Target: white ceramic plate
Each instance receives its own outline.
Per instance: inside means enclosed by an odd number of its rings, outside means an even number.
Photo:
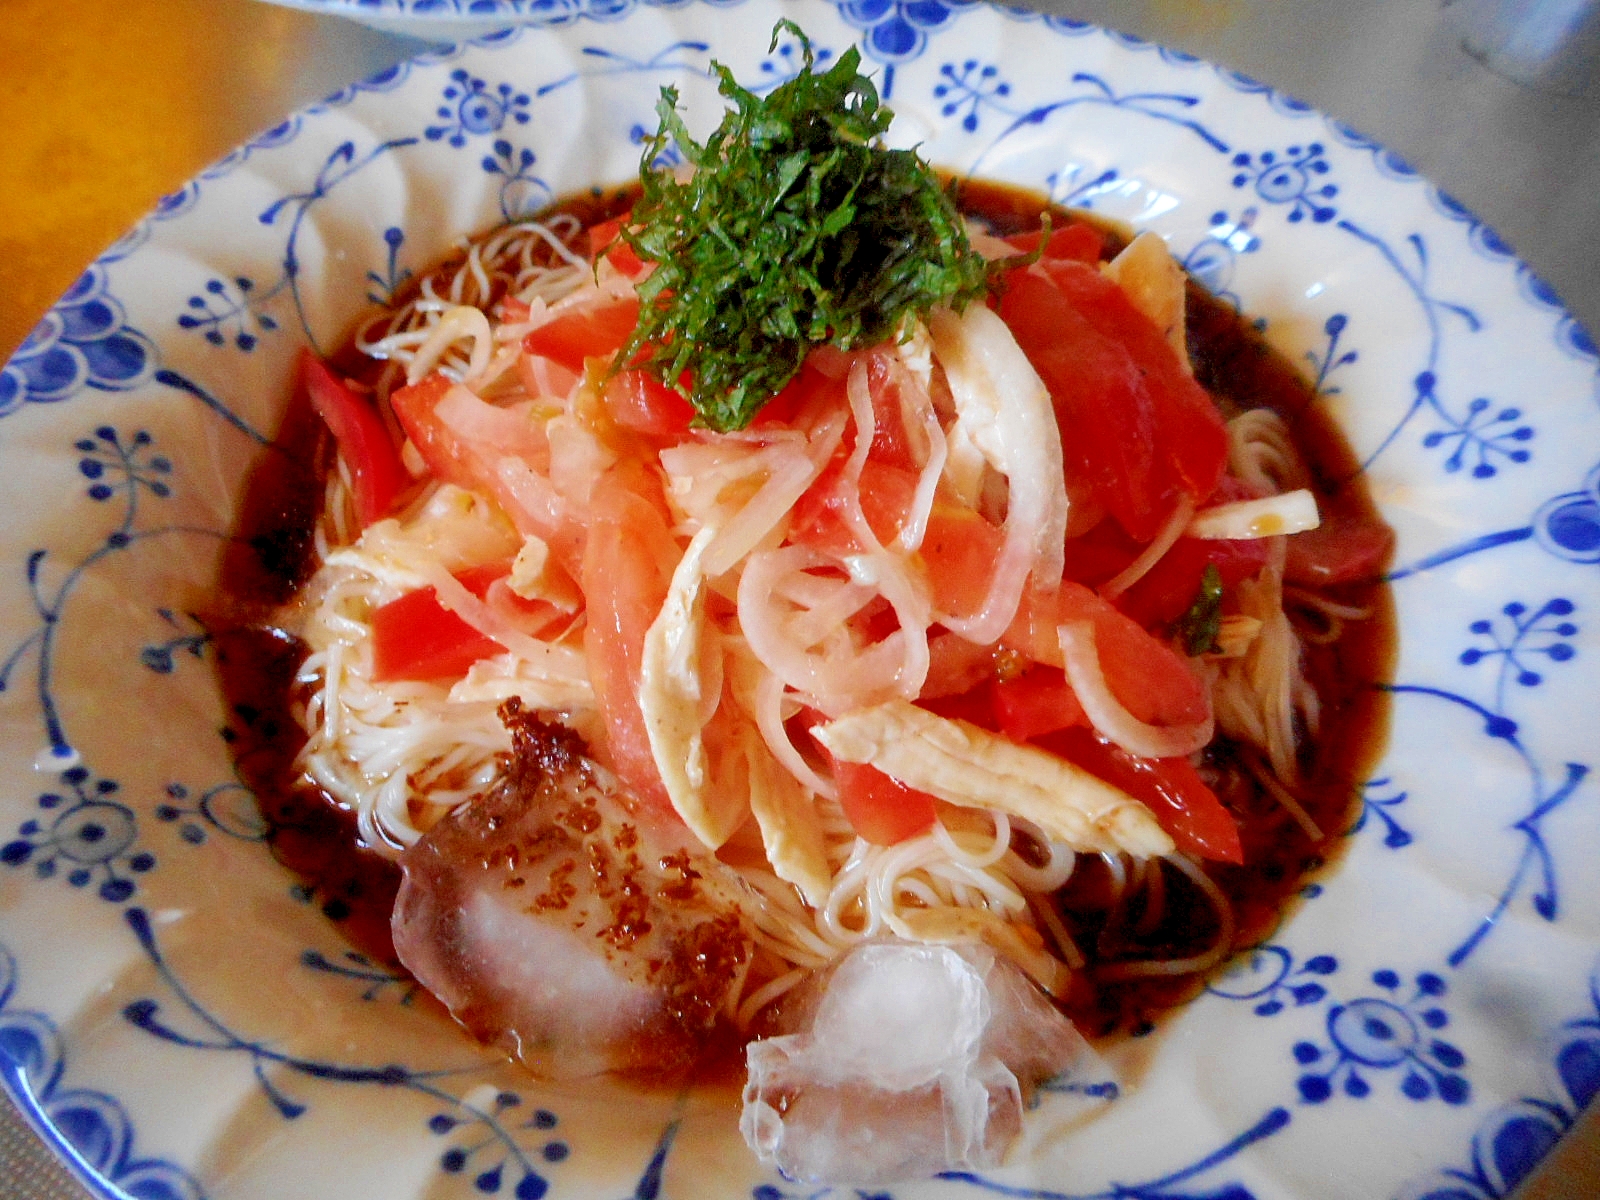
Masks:
[[[1600,678],[1600,438],[1595,347],[1488,230],[1369,141],[1261,85],[1176,54],[1057,19],[933,1],[641,5],[619,0],[603,17],[513,33],[397,68],[263,134],[191,183],[94,264],[0,374],[0,685],[0,1062],[12,1093],[101,1195],[168,1198],[792,1197],[803,1191],[757,1171],[737,1134],[735,1096],[547,1090],[482,1054],[403,981],[349,952],[321,907],[276,865],[230,755],[204,614],[244,473],[276,421],[298,346],[333,347],[361,308],[440,256],[454,239],[583,187],[630,178],[661,85],[678,84],[702,133],[720,111],[706,68],[713,55],[758,90],[795,68],[794,46],[767,51],[775,17],[794,16],[828,54],[858,40],[909,140],[939,164],[1014,181],[1159,231],[1202,280],[1265,322],[1269,338],[1306,368],[1349,432],[1399,540],[1395,589],[1401,617],[1392,748],[1368,783],[1345,856],[1284,926],[1180,1014],[1110,1053],[1121,1086],[1042,1102],[1006,1170],[893,1189],[897,1197],[1502,1197],[1600,1088],[1600,837],[1593,704]]]

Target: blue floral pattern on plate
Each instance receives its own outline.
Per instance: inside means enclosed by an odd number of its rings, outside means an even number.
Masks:
[[[794,46],[767,44],[777,14],[799,18],[825,60],[858,43],[913,139],[939,164],[1007,179],[1160,233],[1188,267],[1297,360],[1346,429],[1400,539],[1394,581],[1402,644],[1392,679],[1395,741],[1358,794],[1341,861],[1306,887],[1297,911],[1149,1038],[1107,1051],[1107,1077],[1045,1093],[1005,1170],[892,1189],[892,1194],[1087,1197],[1504,1197],[1600,1089],[1600,892],[1589,869],[1600,846],[1591,721],[1600,573],[1600,422],[1595,345],[1484,226],[1373,142],[1255,81],[1078,22],[948,0],[608,0],[319,0],[316,7],[412,21],[442,17],[534,25],[397,66],[261,134],[179,191],[89,268],[0,373],[7,471],[28,490],[0,545],[0,738],[17,769],[0,786],[0,1076],[103,1196],[620,1196],[813,1196],[754,1168],[722,1092],[648,1095],[544,1089],[466,1042],[422,992],[340,938],[341,897],[315,895],[282,872],[232,755],[231,731],[253,716],[216,696],[208,591],[243,474],[264,451],[298,347],[330,348],[365,304],[382,302],[466,232],[530,213],[564,192],[631,177],[662,84],[682,88],[694,124],[714,119],[713,55],[758,91],[793,72]]]

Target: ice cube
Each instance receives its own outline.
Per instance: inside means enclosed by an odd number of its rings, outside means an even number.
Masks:
[[[1038,1084],[1067,1072],[1092,1052],[1073,1027],[1019,970],[983,944],[935,945],[883,941],[865,943],[842,958],[813,983],[813,994],[796,1006],[791,1032],[749,1044],[741,1131],[758,1156],[793,1180],[817,1184],[881,1185],[953,1169],[985,1169],[997,1166],[1020,1130],[1024,1104]]]

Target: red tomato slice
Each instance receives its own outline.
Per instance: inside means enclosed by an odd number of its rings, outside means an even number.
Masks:
[[[619,272],[632,278],[643,273],[644,264],[630,245],[619,236],[630,217],[630,213],[590,227],[588,231],[591,259],[598,259],[603,255]]]
[[[495,615],[511,624],[515,629],[532,637],[545,637],[553,626],[571,621],[571,610],[563,611],[547,600],[526,598],[511,590],[508,579],[512,565],[510,560],[485,564],[454,573],[455,578],[475,596],[484,601]],[[575,587],[568,599],[574,602],[581,602]],[[547,578],[545,582],[546,591],[556,584]]]
[[[868,459],[893,467],[914,471],[917,465],[910,448],[910,442],[905,423],[899,384],[887,358],[883,354],[873,353],[867,357],[867,377],[874,417],[874,431]]]
[[[930,665],[919,698],[921,702],[957,696],[972,691],[986,691],[986,685],[995,677],[997,666],[997,647],[978,645],[949,632],[935,633],[929,636]],[[977,722],[989,727],[990,721],[986,718]]]
[[[481,486],[481,470],[474,455],[434,416],[434,410],[453,384],[442,374],[434,373],[412,385],[398,389],[390,397],[391,406],[410,440],[433,477],[468,488]]]
[[[423,681],[460,678],[477,661],[500,653],[504,648],[439,603],[434,587],[426,587],[406,594],[373,612],[374,644],[374,678],[381,682],[399,680]],[[479,566],[455,573],[456,580],[481,599],[492,584],[509,573],[510,563],[500,562]]]
[[[967,616],[977,612],[987,598],[1004,543],[1005,533],[974,510],[936,498],[929,517],[923,542],[919,552],[927,570],[933,604],[936,610],[954,616]]]
[[[522,341],[525,352],[549,358],[575,372],[582,373],[586,359],[609,357],[622,347],[632,333],[638,321],[640,303],[637,297],[630,295],[583,306],[566,311],[551,321],[529,332]]]
[[[1101,669],[1112,693],[1136,718],[1150,725],[1187,725],[1204,718],[1209,709],[1207,691],[1189,667],[1187,659],[1088,589],[1064,583],[1057,594],[1058,612],[1062,621],[1085,619],[1093,620]]]
[[[374,636],[374,679],[380,682],[399,681],[428,681],[460,678],[477,661],[501,653],[503,646],[482,634],[439,603],[433,587],[413,591],[375,610],[372,616]]]
[[[939,696],[917,702],[917,706],[947,719],[962,720],[994,733],[1000,732],[996,719],[989,686],[980,686],[963,693]]]
[[[1158,469],[1156,412],[1141,370],[1124,345],[1096,330],[1051,280],[1029,271],[1011,272],[999,312],[1051,394],[1060,428],[1065,468],[1069,477],[1083,482],[1127,532],[1142,543],[1152,539],[1171,504],[1173,487]]]
[[[1202,575],[1207,565],[1216,566],[1224,589],[1231,589],[1243,580],[1255,577],[1266,563],[1270,550],[1267,539],[1239,540],[1218,540],[1179,538],[1154,567],[1117,598],[1116,607],[1147,628],[1165,628],[1188,611],[1199,591]]]
[[[1182,851],[1203,858],[1238,864],[1245,861],[1236,821],[1186,758],[1146,759],[1135,756],[1083,729],[1066,729],[1042,739],[1039,744],[1143,802]]]
[[[1010,679],[994,681],[991,688],[994,718],[1001,732],[1014,741],[1023,742],[1069,727],[1087,724],[1087,716],[1061,669],[1034,664]]]
[[[1137,558],[1145,547],[1129,536],[1116,521],[1102,520],[1079,536],[1068,539],[1065,545],[1064,578],[1096,588],[1116,576]]]
[[[1042,595],[1030,588],[1024,595],[1017,618],[1001,637],[1001,644],[1037,662],[1059,667],[1063,661],[1057,630],[1060,624],[1077,619],[1093,622],[1101,669],[1111,693],[1138,721],[1159,725],[1187,725],[1203,718],[1208,709],[1207,694],[1200,680],[1189,670],[1187,659],[1088,588],[1065,580],[1054,594]]]
[[[924,831],[932,825],[936,814],[936,799],[929,794],[907,786],[869,765],[835,762],[834,777],[839,789],[840,805],[851,825],[863,839],[877,845],[892,845]]]
[[[411,483],[393,439],[373,405],[350,389],[309,349],[302,349],[299,362],[300,379],[313,405],[333,435],[349,472],[358,518],[364,528],[386,515],[399,493]]]
[[[1288,537],[1285,576],[1287,582],[1318,586],[1372,580],[1382,574],[1393,550],[1394,534],[1387,526],[1355,518],[1336,517],[1317,527]]]
[[[646,371],[634,369],[620,372],[608,379],[604,387],[603,398],[616,424],[626,429],[654,437],[679,438],[687,432],[695,415],[693,405],[674,389],[662,383]]]
[[[648,483],[642,472],[634,479],[613,470],[597,481],[589,515],[590,525],[582,567],[582,587],[586,601],[585,649],[598,709],[605,725],[611,765],[623,782],[642,798],[668,811],[671,804],[653,757],[639,701],[645,635],[665,600],[670,580],[661,555],[675,547],[663,510],[664,500],[644,494]]]
[[[625,216],[620,216],[588,226],[587,234],[591,259],[600,256],[608,246],[618,238],[624,223]]]
[[[1144,372],[1157,415],[1157,428],[1161,436],[1160,452],[1178,485],[1196,502],[1210,497],[1224,473],[1227,457],[1227,430],[1216,404],[1188,372],[1160,329],[1135,306],[1123,289],[1097,269],[1082,263],[1047,259],[1044,268],[1067,299],[1099,332],[1122,343]]]
[[[561,569],[575,579],[579,573],[584,533],[581,523],[548,505],[532,502],[519,489],[518,478],[505,473],[506,460],[517,460],[528,473],[534,470],[518,457],[533,453],[530,445],[516,445],[519,430],[526,430],[507,411],[494,409],[483,401],[468,396],[468,403],[479,410],[473,415],[483,429],[502,432],[504,436],[463,437],[438,417],[436,410],[454,385],[445,376],[437,373],[393,393],[389,402],[412,444],[433,476],[494,500],[522,533],[534,533],[546,541]]]
[[[1099,263],[1104,252],[1104,239],[1100,231],[1085,223],[1072,221],[1062,225],[1053,226],[1042,255],[1043,258],[1073,260],[1089,263]],[[1042,230],[1036,230],[1010,236],[1003,240],[1021,252],[1030,252],[1038,246]]]
[[[843,466],[843,456],[836,457],[795,505],[791,522],[790,541],[811,546],[840,557],[861,552],[862,548],[841,514],[846,501],[840,476]],[[863,466],[859,489],[859,501],[868,526],[881,544],[887,545],[897,536],[909,512],[917,481],[915,472],[876,463],[869,459]]]
[[[1145,544],[1156,534],[1180,492],[1199,502],[1213,493],[1226,465],[1227,441],[1222,418],[1206,392],[1190,377],[1158,328],[1137,310],[1118,286],[1086,263],[1047,258],[1037,270],[1012,271],[999,311],[1050,391],[1062,432],[1063,452],[1069,480],[1087,488],[1133,539]]]
[[[569,394],[579,378],[579,374],[549,359],[523,354],[516,357],[515,370],[527,394],[531,396],[547,395],[562,396]]]
[[[452,574],[467,590],[480,599],[484,598],[493,582],[510,575],[511,563],[508,559],[469,567]]]

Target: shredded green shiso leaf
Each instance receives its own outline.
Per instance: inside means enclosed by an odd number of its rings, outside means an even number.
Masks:
[[[645,145],[641,163],[642,195],[624,237],[640,258],[657,266],[638,286],[642,303],[639,325],[616,362],[640,365],[693,403],[699,424],[723,432],[744,428],[763,404],[797,373],[812,347],[828,343],[846,350],[897,336],[906,317],[945,302],[960,307],[986,289],[987,264],[970,246],[956,207],[933,171],[914,151],[883,148],[880,141],[892,118],[871,80],[859,72],[860,54],[852,46],[826,71],[816,72],[810,42],[794,23],[784,19],[774,28],[771,50],[785,30],[801,43],[804,69],[762,98],[740,86],[725,65],[713,62],[721,94],[734,104],[703,146],[692,140],[678,112],[676,88],[664,87],[657,108],[661,128]],[[695,171],[684,183],[653,165],[673,142]]]
[[[1208,562],[1204,568],[1197,593],[1190,607],[1177,623],[1177,634],[1189,656],[1197,656],[1215,649],[1220,631],[1223,594],[1223,585],[1220,573],[1215,563]]]

